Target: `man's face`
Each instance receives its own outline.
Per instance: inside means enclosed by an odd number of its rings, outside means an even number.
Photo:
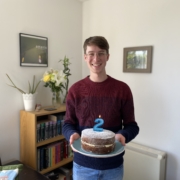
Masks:
[[[109,54],[107,54],[106,50],[98,48],[100,47],[93,45],[91,46],[87,46],[86,53],[84,56],[85,61],[86,61],[91,73],[102,74],[100,73],[105,73],[105,69],[106,63],[107,62],[109,58]]]

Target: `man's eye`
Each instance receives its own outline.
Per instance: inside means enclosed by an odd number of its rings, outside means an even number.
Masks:
[[[103,53],[98,53],[99,56],[103,56],[105,54]]]
[[[91,53],[87,55],[91,56],[95,56],[94,55],[93,53]]]

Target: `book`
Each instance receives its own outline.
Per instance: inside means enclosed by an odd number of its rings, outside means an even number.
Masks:
[[[56,165],[55,164],[55,147],[54,144],[51,148],[52,153],[51,154],[51,158],[52,166]]]
[[[57,135],[61,135],[62,134],[61,131],[61,119],[58,119],[57,122]]]
[[[51,158],[52,154],[51,156],[52,152],[51,151],[51,147],[48,147],[48,151],[49,155],[48,158],[49,156],[48,163],[48,167],[51,167],[52,166],[52,162]]]
[[[64,158],[64,144],[62,140],[60,143],[60,160],[61,162]]]
[[[63,142],[63,147],[64,145],[63,149],[64,147],[63,153],[64,157],[63,155],[64,158],[68,158],[68,143],[65,139]]]
[[[37,142],[41,141],[40,140],[40,124],[37,124]]]
[[[53,137],[55,137],[57,133],[57,127],[56,129],[57,125],[57,121],[53,121]]]
[[[40,125],[41,129],[40,135],[41,139],[42,140],[40,141],[45,140],[45,123],[41,123]]]
[[[18,168],[14,169],[8,170],[4,170],[0,171],[0,180],[15,180],[15,179],[19,172]]]
[[[49,122],[46,122],[45,125],[45,139],[48,139],[49,137]]]
[[[40,170],[40,148],[38,148],[37,151],[37,168],[39,172]]]
[[[53,122],[51,120],[49,123],[49,138],[52,138],[53,136]]]
[[[56,144],[55,145],[55,163],[56,165],[59,161],[59,152],[58,154],[59,150],[59,143],[58,143]]]
[[[40,171],[44,169],[44,149],[42,148],[40,148]]]
[[[62,132],[62,131],[64,123],[64,119],[62,119],[61,122],[61,134]]]
[[[57,143],[55,146],[56,152],[55,156],[56,158],[55,157],[56,161],[56,165],[59,161],[60,163],[60,143]]]
[[[48,149],[49,151],[48,147],[45,147],[44,150],[44,167],[45,169],[49,167],[49,154]]]
[[[64,123],[62,123],[64,119],[64,113],[60,113],[58,114],[52,115],[57,117],[55,118],[54,116],[54,119],[58,120],[57,121],[57,134],[55,135],[61,135],[62,133],[62,124]]]

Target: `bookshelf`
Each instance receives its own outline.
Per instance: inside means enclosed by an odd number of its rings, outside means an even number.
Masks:
[[[50,111],[46,111],[43,107],[40,111],[32,111],[30,112],[23,110],[20,111],[20,160],[25,164],[31,167],[35,170],[38,170],[37,156],[38,156],[37,150],[42,147],[57,142],[62,141],[65,139],[63,135],[59,135],[39,142],[37,142],[37,124],[41,122],[47,121],[48,117],[48,115],[55,115],[60,113],[64,113],[64,115],[66,111],[66,107],[63,103],[57,110]],[[73,158],[74,157],[69,157],[71,158],[66,158],[62,160],[54,165],[38,172],[42,173],[40,174],[44,174],[57,168],[67,164],[68,163],[72,162]]]

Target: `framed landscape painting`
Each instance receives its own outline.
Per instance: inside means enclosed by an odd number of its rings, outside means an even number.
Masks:
[[[151,72],[152,64],[152,46],[142,46],[140,47],[130,47],[124,48],[123,57],[123,72],[130,72],[145,73],[149,73]]]
[[[20,33],[19,35],[20,47],[20,66],[24,66],[41,67],[47,67],[48,65],[48,41],[47,37],[32,35]]]

